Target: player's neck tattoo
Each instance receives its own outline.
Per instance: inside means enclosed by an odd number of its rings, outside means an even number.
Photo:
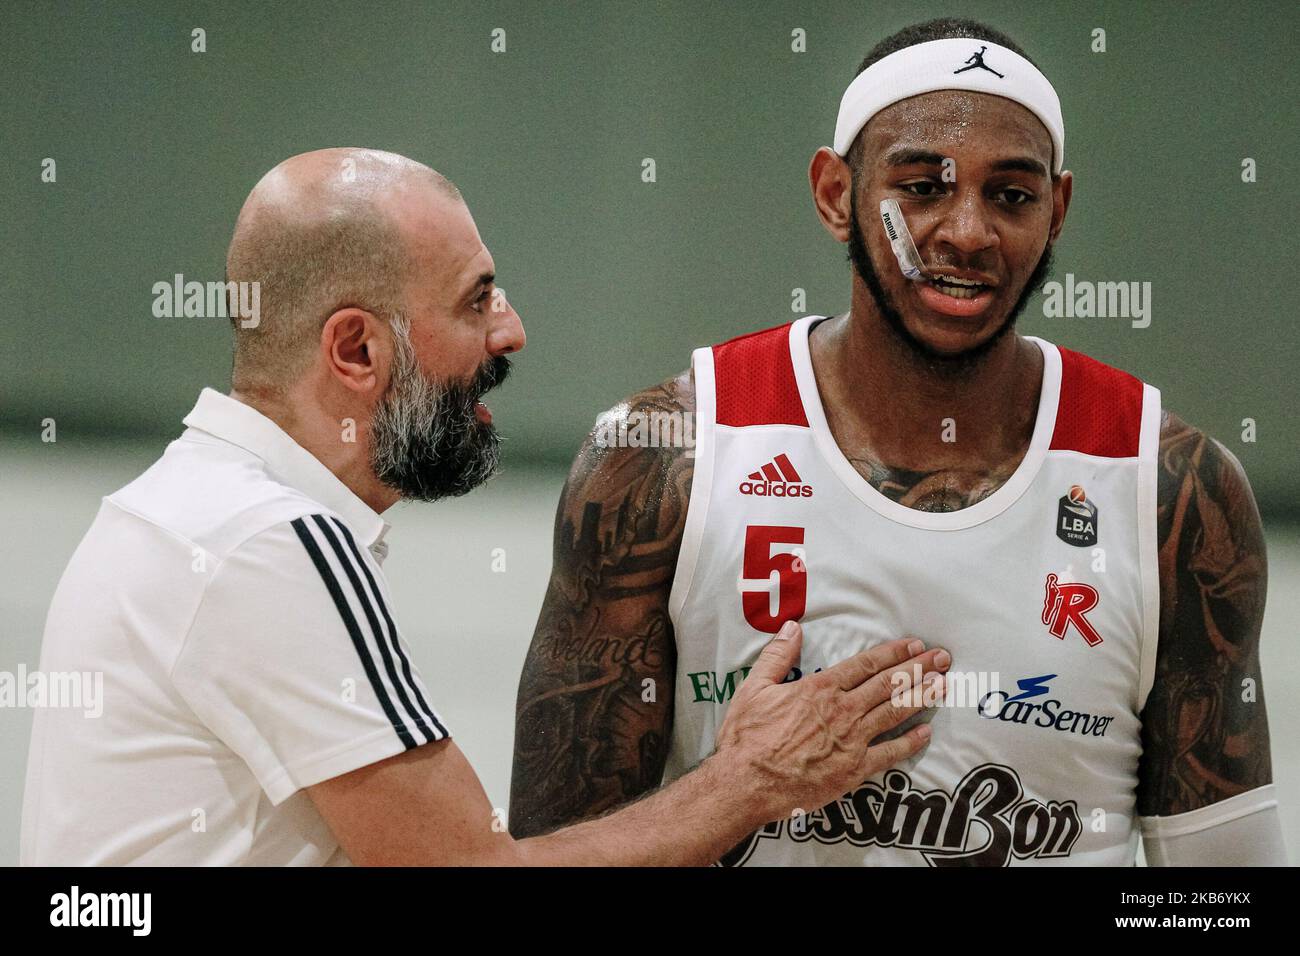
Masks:
[[[1007,481],[1018,465],[1019,458],[990,469],[955,469],[917,470],[889,466],[873,458],[846,456],[853,466],[873,488],[897,503],[922,512],[954,512],[972,506],[995,492]]]

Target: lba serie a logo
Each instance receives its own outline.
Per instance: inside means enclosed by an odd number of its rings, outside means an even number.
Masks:
[[[1066,495],[1059,498],[1056,533],[1060,540],[1077,547],[1089,547],[1095,545],[1098,540],[1097,506],[1088,500],[1082,486],[1076,484],[1071,487]]]

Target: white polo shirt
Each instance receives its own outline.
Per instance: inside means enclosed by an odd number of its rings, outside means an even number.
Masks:
[[[142,476],[106,499],[57,586],[44,633],[40,667],[43,672],[103,672],[102,715],[89,717],[82,709],[38,709],[35,713],[24,798],[20,860],[25,865],[334,864],[349,862],[303,788],[448,735],[393,620],[391,597],[381,568],[388,525],[325,467],[268,418],[230,397],[206,388],[184,423],[189,427]]]

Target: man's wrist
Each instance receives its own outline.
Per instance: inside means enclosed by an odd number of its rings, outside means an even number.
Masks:
[[[700,787],[724,803],[728,814],[734,819],[744,819],[746,832],[759,827],[770,821],[772,814],[769,805],[772,795],[771,789],[765,786],[751,761],[734,746],[716,751],[696,767],[695,774],[704,778],[699,781]]]

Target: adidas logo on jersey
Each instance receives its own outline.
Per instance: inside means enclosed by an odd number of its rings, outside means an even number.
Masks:
[[[756,471],[749,473],[747,480],[740,482],[739,491],[745,495],[776,497],[812,497],[813,491],[811,484],[804,484],[799,474],[786,454],[782,453]]]

